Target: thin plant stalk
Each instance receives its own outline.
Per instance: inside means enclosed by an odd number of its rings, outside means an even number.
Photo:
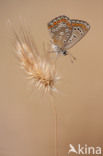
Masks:
[[[58,156],[58,115],[56,107],[54,103],[53,102],[52,107],[54,114],[55,120],[54,118],[55,126],[55,156]]]

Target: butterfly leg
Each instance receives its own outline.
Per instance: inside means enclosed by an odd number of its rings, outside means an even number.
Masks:
[[[77,60],[76,58],[77,57],[75,57],[70,53],[68,53],[70,57],[71,61],[70,59],[71,63],[75,63],[73,62]]]

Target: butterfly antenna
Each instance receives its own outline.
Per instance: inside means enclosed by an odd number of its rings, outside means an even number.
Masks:
[[[78,60],[75,58],[77,57],[74,57],[70,52],[69,55],[71,58],[71,62],[74,63],[74,61]]]

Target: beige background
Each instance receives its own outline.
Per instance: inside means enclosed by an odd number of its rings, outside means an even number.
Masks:
[[[76,146],[78,144],[84,145],[85,144],[97,146],[103,146],[103,0],[31,0],[0,0],[0,156],[55,156],[55,117],[52,108],[52,104],[56,105],[58,113],[58,146],[59,156],[67,156],[70,143]],[[53,18],[64,13],[71,18],[82,19],[87,21],[91,25],[91,29],[87,35],[75,46],[71,50],[72,54],[77,57],[77,62],[71,65],[69,56],[61,57],[58,62],[58,72],[61,76],[62,80],[58,83],[59,93],[53,97],[47,95],[43,97],[40,94],[26,79],[25,74],[19,69],[15,55],[13,53],[13,47],[11,46],[12,40],[12,36],[7,23],[8,19],[12,20],[15,24],[15,29],[19,24],[19,17],[21,17],[31,26],[31,31],[38,46],[39,50],[41,50],[43,41],[47,42],[50,38],[47,28],[47,23]]]

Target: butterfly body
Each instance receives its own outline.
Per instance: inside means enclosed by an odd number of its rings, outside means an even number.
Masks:
[[[52,47],[53,51],[57,53],[58,54],[59,53],[65,55],[67,55],[67,50],[66,50],[63,48],[61,48],[53,43],[52,42]]]
[[[82,39],[89,30],[90,29],[90,25],[85,21],[72,19],[72,21],[69,17],[62,15],[64,16],[59,16],[55,18],[51,21],[48,24],[48,29],[50,33],[52,40],[52,44],[53,50],[57,53],[63,53],[61,54],[66,55],[68,50],[69,49],[73,46],[80,40]]]

